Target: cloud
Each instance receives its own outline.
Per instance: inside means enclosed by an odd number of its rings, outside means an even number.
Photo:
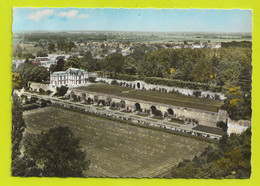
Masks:
[[[57,15],[60,17],[64,17],[71,18],[75,17],[78,13],[78,10],[72,10],[68,12],[61,12]]]
[[[76,17],[78,18],[89,18],[89,15],[87,14],[81,14]]]
[[[53,14],[54,10],[48,9],[44,9],[46,10],[37,11],[37,12],[32,14],[28,16],[28,18],[35,21],[39,21],[41,19],[45,16],[49,16]]]

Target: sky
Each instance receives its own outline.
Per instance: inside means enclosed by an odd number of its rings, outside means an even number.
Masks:
[[[252,32],[252,12],[248,10],[235,9],[231,10],[217,9],[131,9],[93,8],[95,9],[87,8],[13,8],[13,31],[40,31],[44,30],[49,31],[79,30],[100,31],[140,31],[163,32],[233,32]]]

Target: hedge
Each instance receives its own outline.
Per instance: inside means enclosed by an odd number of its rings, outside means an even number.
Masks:
[[[107,77],[115,79],[122,80],[131,81],[142,80],[149,84],[160,85],[168,86],[172,87],[176,87],[192,89],[199,90],[209,90],[215,92],[221,92],[222,90],[222,86],[212,85],[205,83],[194,82],[190,81],[186,81],[174,79],[161,78],[157,77],[142,77],[125,74],[116,74],[107,72],[103,72],[99,71],[98,74],[99,76],[103,77]]]
[[[41,107],[41,105],[36,103],[32,103],[32,104],[23,105],[23,109],[24,111],[36,109],[40,107]]]
[[[215,85],[210,85],[205,83],[201,83],[195,82],[186,81],[171,79],[162,78],[152,77],[145,77],[143,80],[147,83],[151,84],[160,85],[175,87],[187,88],[191,89],[200,90],[210,90],[214,92],[221,92],[223,87]]]

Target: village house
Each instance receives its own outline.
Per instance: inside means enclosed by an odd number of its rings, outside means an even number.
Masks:
[[[86,71],[84,70],[79,69],[75,68],[70,68],[65,71],[61,71],[55,72],[50,75],[50,86],[55,87],[66,86],[71,87],[82,86],[86,84],[87,83],[88,75]]]

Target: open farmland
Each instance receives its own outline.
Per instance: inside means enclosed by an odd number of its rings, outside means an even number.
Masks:
[[[204,141],[200,141],[195,139],[146,128],[142,128],[132,125],[99,117],[54,107],[47,107],[24,112],[24,118],[27,126],[26,133],[38,133],[49,128],[61,125],[70,127],[76,136],[81,138],[81,145],[87,151],[87,156],[91,161],[91,166],[84,174],[85,176],[98,177],[108,176],[111,177],[154,177],[162,175],[179,162],[184,159],[191,159],[196,155],[200,154],[209,143]]]
[[[92,84],[86,87],[79,87],[76,89],[91,91],[100,93],[111,94],[117,96],[148,101],[165,104],[176,106],[193,108],[195,109],[199,109],[208,111],[217,112],[223,103],[220,101],[207,99],[205,98],[200,98],[178,94],[172,93],[166,93],[149,91],[143,90],[139,90],[115,85],[101,84]]]

